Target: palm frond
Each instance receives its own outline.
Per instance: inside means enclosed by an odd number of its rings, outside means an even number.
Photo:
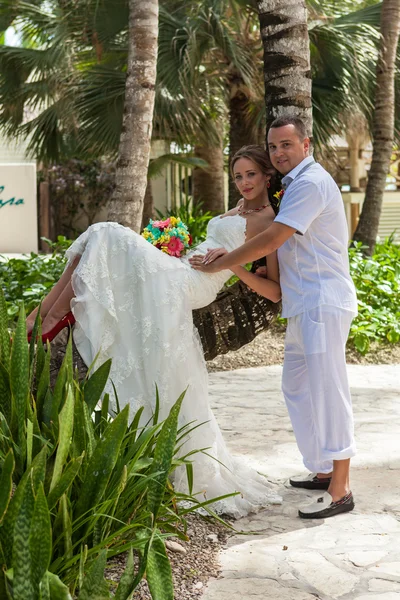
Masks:
[[[204,160],[200,158],[186,154],[180,153],[178,154],[166,154],[156,158],[157,159],[151,159],[149,164],[148,173],[148,178],[154,178],[160,175],[167,164],[174,163],[186,167],[193,168],[197,167],[204,168],[208,168],[208,163]]]

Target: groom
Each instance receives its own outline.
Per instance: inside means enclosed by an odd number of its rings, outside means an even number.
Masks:
[[[309,489],[326,490],[315,502],[299,511],[301,518],[324,518],[352,510],[354,503],[349,481],[350,459],[355,453],[353,417],[345,360],[345,347],[352,319],[357,314],[357,300],[354,286],[349,273],[348,256],[348,233],[342,198],[334,179],[309,155],[310,142],[304,123],[295,116],[283,116],[273,122],[268,133],[268,148],[272,165],[283,175],[282,184],[285,190],[279,213],[269,228],[240,247],[209,264],[202,263],[203,257],[196,256],[191,259],[193,268],[212,273],[240,264],[251,262],[278,250],[282,296],[282,316],[287,318],[282,388],[298,445],[305,465],[311,473],[307,476],[291,478],[291,486]]]

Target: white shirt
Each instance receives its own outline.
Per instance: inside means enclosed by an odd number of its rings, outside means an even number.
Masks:
[[[287,188],[281,202],[280,210],[274,221],[296,228],[297,232],[286,241],[278,250],[278,258],[280,270],[280,283],[282,291],[282,317],[291,317],[324,304],[339,307],[357,313],[357,299],[354,285],[349,272],[348,249],[348,230],[341,193],[332,177],[311,157],[307,157],[296,167],[282,179],[283,186]]]

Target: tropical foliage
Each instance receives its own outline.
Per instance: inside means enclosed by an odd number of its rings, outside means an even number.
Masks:
[[[107,393],[100,401],[110,370],[110,360],[103,364],[80,384],[74,379],[71,338],[53,390],[49,387],[50,348],[46,353],[41,344],[27,343],[24,310],[21,306],[16,332],[11,342],[7,328],[8,316],[2,294],[0,300],[0,565],[0,597],[12,600],[67,600],[77,596],[80,600],[105,600],[111,598],[109,586],[104,577],[107,558],[128,552],[127,566],[114,593],[117,600],[128,599],[146,572],[146,577],[153,600],[173,600],[171,569],[165,550],[164,538],[170,534],[185,539],[185,516],[192,508],[178,509],[177,503],[184,498],[193,506],[206,506],[210,501],[200,504],[193,498],[175,493],[169,481],[170,474],[179,466],[187,469],[189,489],[194,479],[189,456],[177,459],[176,452],[192,425],[178,429],[178,416],[184,394],[177,400],[163,424],[158,421],[159,409],[158,396],[153,419],[145,428],[138,425],[143,408],[129,421],[128,406],[110,416],[111,402]],[[34,333],[40,334],[41,325],[37,319]]]
[[[382,342],[399,343],[400,337],[400,246],[392,243],[392,239],[388,239],[383,242],[377,244],[372,257],[364,257],[363,252],[363,247],[360,242],[349,250],[351,272],[357,290],[359,315],[353,322],[349,339],[360,353],[364,354],[368,352],[371,342],[377,341]]]
[[[400,261],[400,246],[393,243],[391,238],[377,244],[373,257],[364,257],[362,243],[356,243],[349,251],[351,273],[356,287],[359,301],[359,315],[353,322],[349,339],[349,343],[355,346],[362,355],[368,352],[372,342],[389,343],[396,343],[400,342]],[[41,300],[58,279],[65,265],[64,251],[71,242],[60,236],[57,244],[52,244],[53,254],[46,257],[33,254],[27,259],[12,259],[0,264],[0,276],[5,294],[9,322],[15,321],[19,311],[19,302],[22,297],[30,311],[39,304]],[[207,222],[212,216],[208,214],[200,215],[191,211],[189,204],[181,207],[179,215],[182,220],[190,225],[189,229],[194,239],[193,243],[197,244],[204,239]],[[159,217],[164,218],[171,215],[159,213]],[[232,277],[230,284],[238,280]]]
[[[73,5],[55,0],[37,3],[32,1],[21,5],[17,15],[11,2],[3,7],[3,25],[13,23],[22,35],[23,47],[0,46],[0,96],[2,107],[0,126],[10,135],[30,135],[30,148],[39,159],[54,160],[70,156],[99,156],[116,152],[121,128],[127,54],[128,10],[125,0],[94,2],[78,1]],[[199,136],[209,142],[212,135],[219,137],[213,125],[222,119],[227,121],[240,95],[244,98],[242,109],[246,111],[247,140],[263,126],[262,54],[255,3],[241,0],[208,0],[184,3],[161,1],[157,90],[153,136],[185,143],[198,141]],[[343,113],[357,108],[370,115],[381,2],[358,3],[309,0],[309,28],[313,84],[313,98],[316,140],[322,143],[333,132],[340,133],[343,125]]]

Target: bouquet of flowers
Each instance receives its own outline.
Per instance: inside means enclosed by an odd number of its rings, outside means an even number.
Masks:
[[[164,220],[151,220],[141,234],[147,241],[164,252],[172,256],[181,257],[191,245],[192,240],[186,225],[178,218],[172,216]]]

